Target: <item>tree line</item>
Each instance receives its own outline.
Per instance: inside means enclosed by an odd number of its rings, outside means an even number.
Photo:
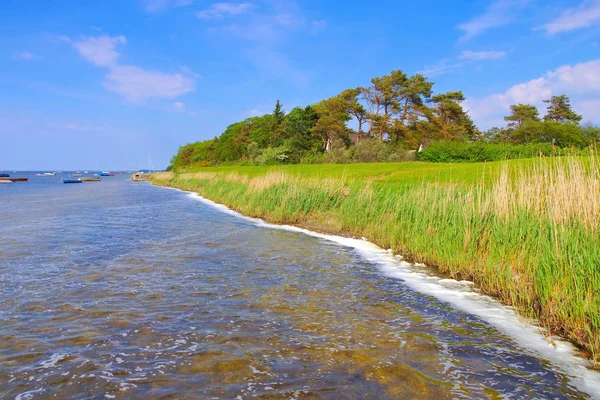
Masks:
[[[388,75],[371,79],[370,86],[347,89],[337,95],[305,107],[296,107],[287,114],[278,99],[272,113],[231,124],[219,137],[182,146],[171,161],[171,168],[179,168],[191,165],[209,165],[240,162],[259,165],[291,163],[303,163],[369,161],[398,161],[436,141],[480,142],[496,144],[512,144],[549,143],[558,147],[584,147],[600,139],[600,129],[590,124],[580,126],[582,117],[574,112],[566,95],[554,96],[544,102],[549,105],[543,120],[535,106],[526,104],[511,105],[511,115],[504,117],[508,125],[480,132],[461,103],[466,99],[460,90],[434,95],[433,88],[434,84],[421,74],[410,76],[400,70],[394,70]]]

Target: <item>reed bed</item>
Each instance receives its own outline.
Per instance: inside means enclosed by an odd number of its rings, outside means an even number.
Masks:
[[[523,314],[537,319],[552,332],[566,337],[587,351],[596,364],[600,366],[600,214],[600,162],[593,157],[569,157],[518,164],[507,162],[498,166],[494,174],[482,174],[480,179],[469,183],[426,179],[417,182],[387,181],[385,177],[372,177],[350,173],[328,178],[303,175],[299,169],[265,168],[260,175],[254,170],[252,176],[245,174],[243,166],[222,171],[185,174],[153,175],[150,180],[155,184],[173,186],[192,191],[251,216],[263,218],[273,222],[302,225],[324,232],[364,237],[407,258],[434,266],[456,278],[473,280],[482,291],[516,307]]]

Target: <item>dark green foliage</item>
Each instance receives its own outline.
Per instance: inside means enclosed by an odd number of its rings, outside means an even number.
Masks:
[[[521,126],[525,121],[540,121],[538,109],[535,106],[526,104],[519,104],[517,105],[511,105],[511,115],[504,118],[504,120],[508,122],[508,128],[517,128]]]
[[[561,123],[568,122],[578,124],[582,120],[582,116],[575,113],[572,109],[570,102],[569,97],[564,94],[558,96],[552,96],[550,100],[544,100],[544,103],[548,103],[548,110],[547,114],[544,118],[545,121],[552,121]]]
[[[556,155],[561,151],[548,143],[542,143],[522,145],[498,144],[493,144],[481,142],[441,141],[439,142],[433,142],[417,155],[419,160],[433,162],[474,162],[497,161],[509,159],[537,157],[541,155],[546,156]]]

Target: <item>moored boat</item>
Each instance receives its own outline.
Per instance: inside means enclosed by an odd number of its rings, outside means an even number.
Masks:
[[[11,184],[14,183],[10,180],[0,180],[0,184]]]
[[[66,184],[75,183],[82,183],[83,181],[83,180],[79,178],[77,179],[63,179],[62,182]]]
[[[109,177],[116,176],[114,175],[116,174],[107,172],[103,172],[99,174],[99,176],[104,177]]]
[[[99,177],[85,177],[81,179],[85,182],[97,182],[101,181],[101,178]]]
[[[13,182],[27,182],[28,180],[28,178],[11,178],[9,179]]]
[[[4,173],[0,173],[0,178],[8,178],[11,176],[8,174]]]

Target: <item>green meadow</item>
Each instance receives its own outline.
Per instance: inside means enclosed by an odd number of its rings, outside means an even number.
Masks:
[[[278,223],[292,224],[323,232],[365,238],[406,258],[432,266],[455,278],[473,280],[481,290],[518,309],[524,315],[535,318],[552,332],[561,335],[579,345],[598,365],[600,357],[600,162],[592,156],[525,159],[486,163],[452,164],[418,162],[340,165],[234,166],[206,167],[155,174],[150,179],[154,184],[175,187],[195,192],[247,215]]]

